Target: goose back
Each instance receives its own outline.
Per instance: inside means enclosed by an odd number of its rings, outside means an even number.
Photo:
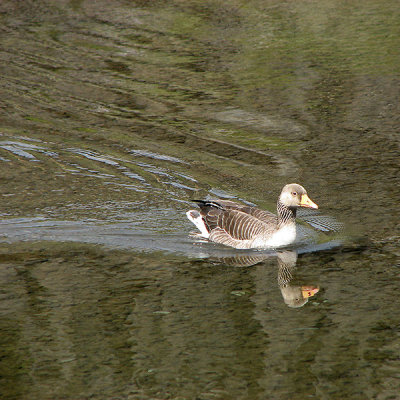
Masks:
[[[239,204],[228,200],[216,200],[210,201],[198,200],[201,215],[210,235],[209,240],[236,248],[250,248],[255,240],[259,237],[271,234],[276,228],[277,222],[277,218],[274,214],[261,210],[257,208]]]

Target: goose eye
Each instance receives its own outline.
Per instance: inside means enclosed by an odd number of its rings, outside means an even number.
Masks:
[[[293,197],[294,196],[297,196],[297,193],[296,192],[292,192]]]

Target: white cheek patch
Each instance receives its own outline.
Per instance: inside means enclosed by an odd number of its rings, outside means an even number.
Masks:
[[[293,200],[293,197],[291,193],[289,192],[285,192],[281,194],[280,199],[281,203],[287,205],[288,205],[292,204]]]
[[[198,228],[201,233],[203,237],[208,239],[210,235],[208,230],[205,224],[203,219],[200,214],[197,210],[189,210],[186,214],[188,219]]]

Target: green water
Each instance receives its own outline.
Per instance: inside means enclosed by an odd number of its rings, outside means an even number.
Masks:
[[[0,2],[0,308],[0,399],[177,399],[398,399],[400,391],[399,332],[399,200],[400,12],[397,2],[282,1],[44,1]],[[287,254],[239,252],[196,240],[188,234],[194,229],[184,214],[193,199],[216,195],[245,200],[272,211],[281,188],[290,181],[302,184],[323,213],[347,225],[340,235],[318,235]],[[301,289],[314,290],[312,297],[299,299]]]

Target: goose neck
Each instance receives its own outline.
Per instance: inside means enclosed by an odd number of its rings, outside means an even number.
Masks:
[[[277,206],[278,226],[279,227],[292,223],[294,223],[296,218],[296,208],[286,206],[279,200],[278,199]]]

